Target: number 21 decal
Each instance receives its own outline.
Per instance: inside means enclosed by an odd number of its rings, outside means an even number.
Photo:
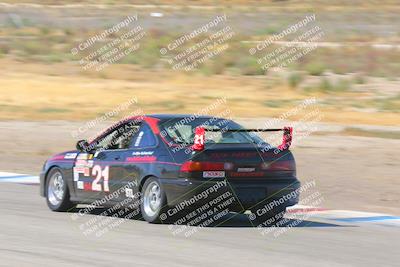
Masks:
[[[102,191],[102,186],[100,182],[100,181],[103,177],[103,189],[105,192],[109,192],[109,166],[106,166],[103,171],[100,165],[95,165],[92,170],[92,175],[95,176],[95,180],[92,183],[92,191]]]

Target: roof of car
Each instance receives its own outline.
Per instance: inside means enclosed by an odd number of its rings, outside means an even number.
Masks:
[[[151,117],[163,120],[174,119],[184,118],[187,117],[191,117],[193,116],[197,118],[204,118],[206,119],[211,118],[214,116],[210,116],[204,115],[206,116],[201,116],[193,114],[150,114],[152,115],[147,115],[147,117]]]

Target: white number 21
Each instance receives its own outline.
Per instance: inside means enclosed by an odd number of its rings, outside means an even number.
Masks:
[[[95,191],[102,191],[102,187],[100,183],[101,178],[103,178],[104,191],[107,192],[109,192],[109,166],[106,166],[103,171],[100,165],[95,165],[92,170],[92,175],[96,177],[94,181],[92,183],[92,190]]]

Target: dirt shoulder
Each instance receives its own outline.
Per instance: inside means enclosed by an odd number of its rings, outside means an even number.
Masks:
[[[316,190],[325,198],[322,206],[326,208],[358,210],[377,212],[385,212],[400,215],[400,197],[398,193],[400,186],[399,174],[400,168],[396,152],[400,150],[400,140],[368,137],[342,136],[333,133],[329,135],[312,135],[294,144],[293,151],[297,162],[298,176],[303,183],[316,179]],[[3,151],[0,155],[0,170],[7,171],[34,174],[38,174],[47,158],[56,153],[74,148],[76,140],[70,134],[83,124],[83,122],[50,121],[44,122],[24,122],[0,122],[1,138],[0,136],[0,145]],[[105,123],[85,133],[83,137],[88,137],[109,124]]]

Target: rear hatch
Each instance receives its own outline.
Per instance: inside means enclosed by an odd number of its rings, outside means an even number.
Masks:
[[[233,181],[247,181],[252,180],[257,181],[262,181],[276,179],[284,179],[295,180],[296,172],[294,157],[289,150],[278,151],[273,149],[268,150],[255,144],[207,144],[204,150],[194,152],[190,161],[186,161],[180,170],[190,174],[190,178],[205,179],[213,179],[224,178]]]

